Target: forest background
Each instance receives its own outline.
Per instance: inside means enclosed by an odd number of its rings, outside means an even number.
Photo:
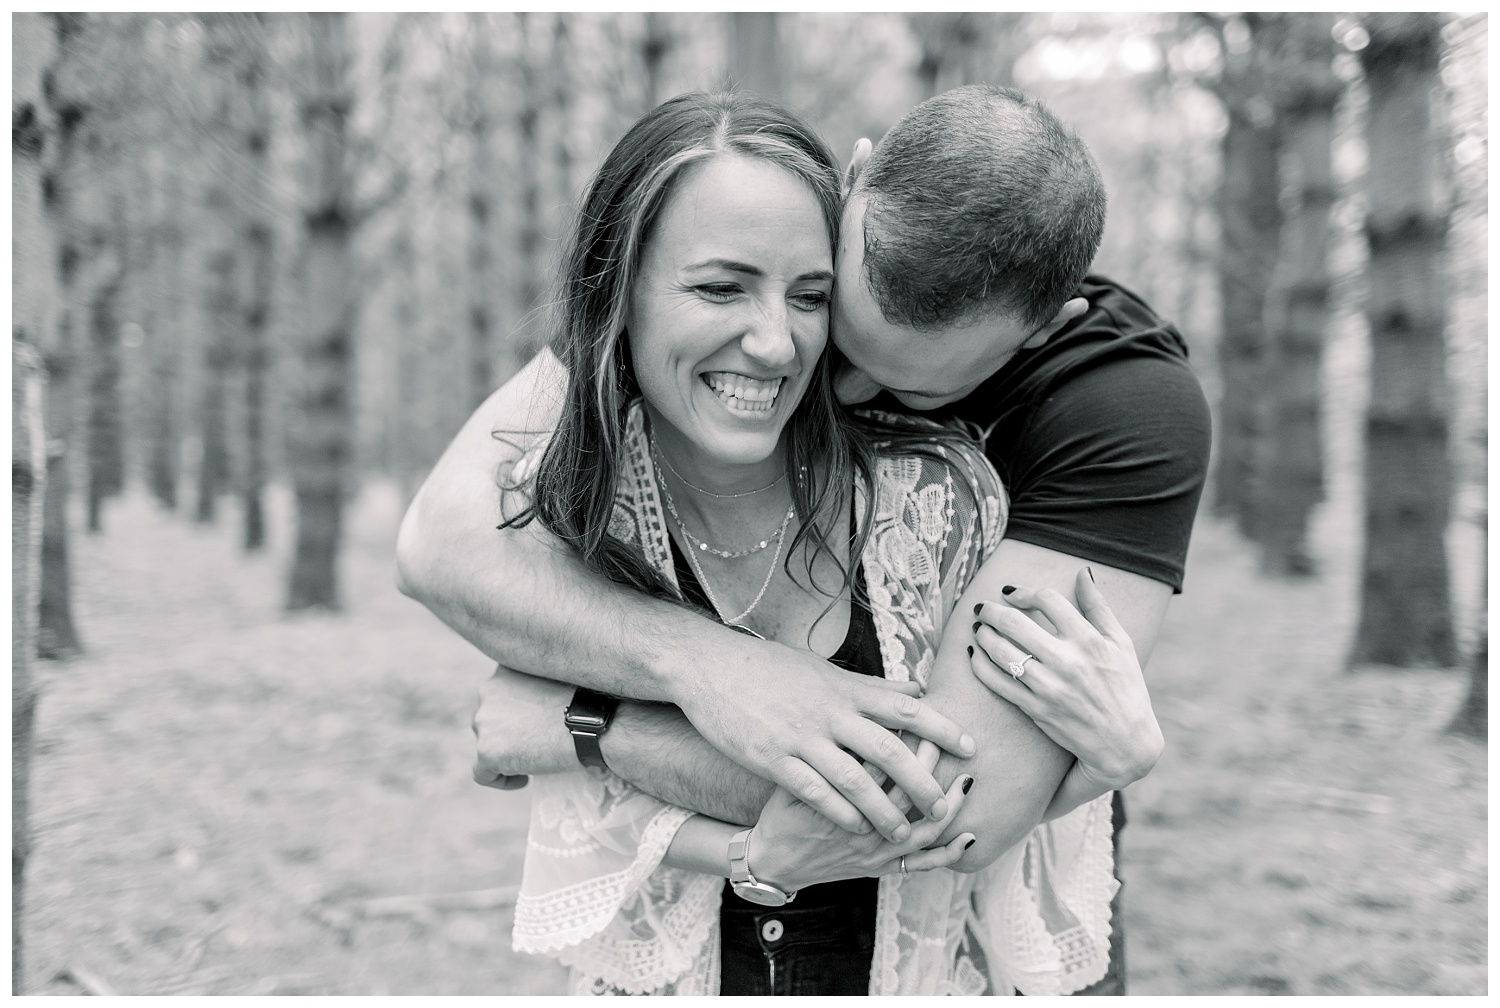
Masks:
[[[802,110],[842,156],[928,95],[975,80],[1032,90],[1092,146],[1110,189],[1109,226],[1096,264],[1179,325],[1215,410],[1215,460],[1186,578],[1148,672],[1169,752],[1132,794],[1123,862],[1132,993],[1482,993],[1486,992],[1487,19],[1484,15],[661,14],[13,15],[13,991],[32,993],[516,993],[560,990],[556,966],[508,952],[509,911],[523,848],[527,797],[472,785],[467,722],[487,661],[393,588],[393,533],[405,503],[470,410],[545,341],[557,248],[587,175],[633,119],[671,94],[733,80]]]

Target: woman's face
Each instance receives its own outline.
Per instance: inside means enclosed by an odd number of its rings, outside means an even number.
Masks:
[[[834,264],[822,208],[810,187],[793,174],[767,161],[728,154],[689,169],[667,198],[643,252],[640,273],[634,285],[627,325],[635,373],[661,447],[675,465],[688,464],[706,478],[737,466],[781,467],[776,450],[782,431],[805,392],[827,339]]]

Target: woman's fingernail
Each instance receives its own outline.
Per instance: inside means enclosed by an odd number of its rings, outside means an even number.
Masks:
[[[968,794],[974,782],[974,778],[970,776],[965,779],[961,789],[963,794]]]
[[[965,844],[963,849],[967,850],[973,846],[977,838],[971,837]]]
[[[1002,594],[1007,596],[1011,594],[1016,590],[1015,586],[1007,585],[1002,588]]]
[[[971,631],[976,634],[981,625],[980,622],[977,621],[972,624]]]
[[[1086,566],[1086,570],[1090,579],[1093,583],[1097,584],[1097,581],[1092,571],[1092,567]]]
[[[972,657],[974,652],[974,647],[970,644],[967,648],[968,657]]]
[[[979,615],[984,604],[983,602],[974,605],[973,612],[975,616]]]

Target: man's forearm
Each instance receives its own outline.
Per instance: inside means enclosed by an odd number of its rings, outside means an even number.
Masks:
[[[725,822],[747,826],[755,823],[775,786],[730,760],[706,741],[675,706],[623,702],[612,726],[601,741],[606,762],[617,774],[649,795]]]

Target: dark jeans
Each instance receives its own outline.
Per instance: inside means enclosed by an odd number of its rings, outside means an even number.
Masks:
[[[721,995],[867,995],[875,931],[873,913],[854,913],[842,907],[759,907],[740,901],[741,906],[726,905],[721,911],[722,944]]]
[[[848,907],[762,908],[727,896],[721,911],[722,946],[721,995],[867,995],[875,929],[873,908],[851,911]],[[1125,994],[1124,936],[1121,909],[1122,886],[1112,901],[1109,964],[1104,978],[1078,992],[1074,996],[1120,996]],[[1113,844],[1118,879],[1121,830],[1126,823],[1122,798],[1117,791],[1112,806]]]

